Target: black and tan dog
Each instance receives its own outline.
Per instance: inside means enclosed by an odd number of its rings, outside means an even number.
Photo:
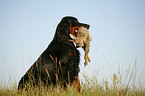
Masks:
[[[70,33],[74,35],[75,37],[77,34],[77,32],[78,28],[82,27],[82,26],[87,28],[88,29],[89,29],[89,25],[87,24],[79,23],[77,19],[75,17],[67,16],[68,17],[64,17],[58,25],[56,31],[55,35],[52,41],[48,47],[41,55],[38,59],[30,68],[26,73],[21,79],[19,82],[18,87],[19,90],[26,88],[29,83],[35,87],[35,86],[39,86],[40,84],[44,84],[45,86],[54,85],[60,84],[61,86],[66,87],[67,83],[73,85],[79,92],[80,88],[80,84],[78,78],[79,69],[80,55],[79,51],[76,48],[73,42],[69,42],[70,38],[71,39],[69,35]]]

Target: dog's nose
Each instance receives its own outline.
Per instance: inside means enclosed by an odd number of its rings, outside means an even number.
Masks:
[[[87,24],[87,29],[89,29],[90,25]]]
[[[83,26],[87,28],[88,30],[90,26],[91,25],[87,24],[81,23],[81,26]]]

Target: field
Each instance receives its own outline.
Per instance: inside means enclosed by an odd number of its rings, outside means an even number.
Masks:
[[[61,89],[59,85],[57,86],[50,86],[49,88],[43,87],[45,86],[37,87],[28,87],[28,88],[27,92],[26,90],[18,91],[17,88],[17,84],[11,84],[11,87],[3,86],[0,90],[0,96],[145,96],[145,89],[143,84],[144,82],[139,79],[139,81],[136,81],[136,77],[138,77],[134,75],[136,75],[136,62],[133,68],[133,69],[128,68],[125,72],[121,73],[119,69],[117,74],[114,73],[110,78],[111,82],[107,81],[110,80],[107,78],[100,82],[95,76],[90,78],[91,77],[86,74],[83,74],[85,80],[84,81],[86,82],[81,81],[81,88],[80,92],[77,92],[72,86],[68,85],[66,89]],[[139,83],[136,83],[137,82]]]
[[[42,85],[39,89],[38,87],[36,88],[30,87],[26,92],[25,90],[21,91],[22,92],[17,91],[16,86],[14,85],[10,88],[4,88],[0,89],[0,96],[125,96],[123,95],[130,96],[145,96],[145,90],[141,88],[137,88],[135,87],[131,88],[128,86],[123,86],[125,85],[119,86],[118,87],[117,81],[116,83],[117,78],[115,73],[114,76],[112,79],[113,85],[109,87],[108,83],[107,81],[101,82],[105,84],[104,85],[100,85],[96,82],[98,81],[90,81],[88,80],[86,84],[81,84],[82,86],[82,88],[80,92],[76,92],[74,88],[68,85],[68,86],[65,90],[60,88],[59,86],[56,86],[52,88],[53,87],[46,88],[43,86]]]

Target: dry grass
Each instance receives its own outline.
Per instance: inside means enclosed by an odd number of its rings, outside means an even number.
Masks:
[[[26,90],[18,91],[17,88],[16,83],[13,85],[11,85],[11,88],[3,87],[0,90],[0,96],[145,96],[145,90],[143,85],[142,87],[142,83],[141,81],[137,81],[139,82],[139,85],[136,85],[136,65],[136,59],[135,62],[133,69],[130,69],[130,66],[125,72],[121,72],[119,68],[118,71],[118,73],[114,73],[112,77],[110,78],[112,82],[110,82],[109,83],[108,78],[103,80],[102,82],[98,81],[97,77],[95,76],[90,78],[90,76],[88,76],[85,74],[83,74],[84,78],[85,78],[85,82],[81,82],[81,87],[82,87],[80,92],[76,92],[76,91],[72,86],[68,85],[66,89],[62,89],[59,85],[57,86],[51,86],[48,88],[43,86],[39,87],[35,87],[29,86],[27,92]],[[2,81],[1,83],[3,83]],[[138,86],[140,87],[137,87]]]

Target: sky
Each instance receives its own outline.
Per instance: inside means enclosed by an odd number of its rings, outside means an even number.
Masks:
[[[83,74],[91,77],[93,76],[97,77],[100,81],[104,78],[110,79],[113,75],[118,73],[118,71],[122,72],[121,74],[130,68],[130,71],[136,63],[136,75],[137,81],[141,80],[145,87],[145,0],[81,0],[75,0],[71,1],[67,0],[21,0],[0,0],[0,76],[0,86],[10,86],[10,84],[14,83],[18,84],[19,80],[47,47],[52,40],[54,36],[56,28],[58,24],[64,16],[73,16],[77,18],[80,22],[90,24],[90,29],[89,29],[92,34],[92,40],[90,43],[90,50],[89,54],[91,58],[91,62],[84,68],[84,53],[83,49],[79,48],[77,49],[81,52],[80,71],[79,76],[80,80],[85,81]]]

